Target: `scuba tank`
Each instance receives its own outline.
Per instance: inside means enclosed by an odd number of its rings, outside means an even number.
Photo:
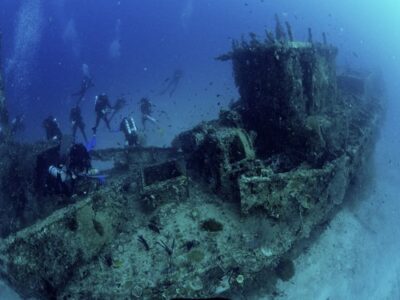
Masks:
[[[137,128],[133,118],[131,117],[129,118],[124,118],[123,125],[124,130],[127,135],[129,135],[133,134],[137,132]]]

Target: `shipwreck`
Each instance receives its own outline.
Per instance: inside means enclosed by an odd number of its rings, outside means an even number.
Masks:
[[[365,166],[371,164],[371,156],[384,113],[384,96],[378,78],[373,75],[360,77],[337,73],[335,60],[338,50],[327,43],[325,35],[322,42],[314,41],[310,30],[307,42],[293,40],[289,24],[286,29],[278,22],[275,34],[267,33],[265,42],[251,34],[249,39],[233,43],[232,50],[218,59],[232,62],[234,77],[241,98],[228,109],[222,110],[218,119],[203,123],[176,136],[170,148],[136,148],[95,150],[92,154],[92,160],[114,163],[109,172],[113,175],[105,186],[82,184],[81,192],[70,198],[35,193],[34,168],[38,154],[49,147],[48,143],[17,144],[7,132],[7,115],[1,82],[0,99],[0,119],[5,133],[0,145],[0,193],[1,209],[0,274],[21,296],[42,299],[156,299],[248,296],[257,291],[276,293],[276,280],[289,280],[295,271],[292,258],[299,252],[299,245],[328,222],[345,201],[347,192]]]

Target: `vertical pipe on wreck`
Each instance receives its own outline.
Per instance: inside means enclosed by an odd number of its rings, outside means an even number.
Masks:
[[[282,25],[277,14],[275,14],[275,18],[276,24],[275,31],[276,39],[279,41],[284,42],[286,39],[286,35]]]
[[[273,45],[275,42],[275,38],[272,32],[268,30],[266,31],[267,43],[269,45]]]
[[[285,22],[287,30],[288,36],[290,41],[292,42],[294,41],[292,31],[291,26],[289,22]]]
[[[308,42],[312,44],[313,42],[312,29],[310,28],[308,28]]]
[[[328,45],[327,40],[326,34],[324,31],[322,34],[323,39],[323,43],[326,47],[327,43]]]

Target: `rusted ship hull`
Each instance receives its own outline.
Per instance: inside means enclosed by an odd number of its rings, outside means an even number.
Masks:
[[[105,150],[94,155],[97,160],[114,160],[116,167],[107,186],[93,190],[86,196],[77,197],[76,202],[56,211],[46,218],[2,240],[0,248],[0,272],[23,296],[34,296],[45,299],[170,299],[176,297],[203,297],[247,294],[258,289],[273,291],[277,277],[287,280],[293,272],[289,252],[300,241],[308,237],[315,228],[329,219],[336,208],[340,207],[353,180],[370,159],[384,112],[381,95],[367,93],[357,88],[358,95],[337,87],[335,68],[336,48],[326,45],[285,41],[264,44],[254,43],[236,45],[226,58],[232,59],[241,98],[229,111],[222,111],[219,120],[205,123],[179,135],[173,143],[175,149]]]

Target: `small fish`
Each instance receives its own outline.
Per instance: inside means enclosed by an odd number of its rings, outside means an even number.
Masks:
[[[165,242],[161,240],[156,243],[158,244],[167,252],[168,256],[172,256],[174,250],[175,244],[175,239],[173,239],[171,246],[170,248]]]
[[[139,235],[138,237],[138,241],[143,244],[144,247],[146,251],[149,251],[150,249],[150,247],[148,243],[142,235]]]

